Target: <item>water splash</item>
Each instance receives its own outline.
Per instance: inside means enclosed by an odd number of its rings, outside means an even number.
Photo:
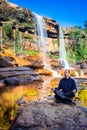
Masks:
[[[62,77],[60,72],[59,74],[57,71],[51,69],[51,71],[53,75],[53,77]]]
[[[46,101],[47,99],[47,94],[48,96],[47,92],[48,94],[48,89],[50,85],[50,80],[45,80],[42,85],[42,89],[40,91],[39,98],[40,96],[40,101]]]
[[[85,76],[83,71],[81,70],[77,71],[79,72],[75,71],[75,76],[78,78],[84,78]]]
[[[79,74],[76,70],[75,72],[75,75],[78,79],[79,75]]]
[[[81,69],[80,73],[80,77],[84,78],[83,77],[85,76],[83,71]]]

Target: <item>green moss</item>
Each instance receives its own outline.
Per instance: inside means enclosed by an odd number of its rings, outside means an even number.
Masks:
[[[26,51],[28,55],[29,54],[31,56],[35,56],[39,54],[37,51],[33,50],[31,51]]]
[[[77,92],[78,97],[80,100],[82,105],[87,106],[87,89],[83,89],[82,91],[82,89]]]
[[[10,126],[12,122],[15,118],[17,114],[17,109],[18,109],[17,105],[13,104],[13,107],[10,102],[9,104],[8,102],[8,105],[4,104],[4,105],[0,103],[0,127],[4,129],[5,130],[7,130]]]
[[[25,94],[28,96],[37,96],[38,95],[38,91],[36,90],[31,90]]]

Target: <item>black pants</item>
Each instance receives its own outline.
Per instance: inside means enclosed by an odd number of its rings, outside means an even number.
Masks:
[[[76,94],[72,92],[70,93],[66,94],[68,93],[64,93],[64,94],[66,97],[67,98],[73,98],[75,95]]]
[[[55,98],[60,101],[65,101],[72,102],[72,98],[76,95],[72,92],[70,93],[61,92],[60,90],[56,89],[54,90],[55,96]]]

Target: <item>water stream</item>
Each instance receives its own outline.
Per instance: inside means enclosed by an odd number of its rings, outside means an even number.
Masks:
[[[2,26],[0,26],[0,45],[1,47],[0,48],[2,53]]]

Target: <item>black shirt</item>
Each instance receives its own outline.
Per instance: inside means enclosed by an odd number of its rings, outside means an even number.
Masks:
[[[74,80],[74,78],[73,80],[70,76],[67,80],[66,77],[65,77],[60,80],[58,90],[62,89],[63,92],[71,92],[75,89],[77,92],[76,84]]]

